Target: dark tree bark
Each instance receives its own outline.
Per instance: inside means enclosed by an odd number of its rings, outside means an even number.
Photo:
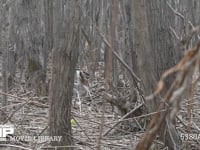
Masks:
[[[55,53],[54,58],[55,60],[53,66],[53,71],[52,88],[50,92],[51,96],[50,111],[50,118],[49,122],[50,130],[50,136],[62,136],[62,142],[52,142],[52,145],[56,145],[65,146],[73,145],[73,141],[70,121],[71,117],[71,105],[73,90],[74,77],[76,62],[77,64],[79,46],[80,20],[80,14],[78,6],[77,1],[71,1],[62,0],[58,1],[54,1],[54,27],[53,25],[54,33],[54,45]],[[71,149],[73,148],[68,148]]]

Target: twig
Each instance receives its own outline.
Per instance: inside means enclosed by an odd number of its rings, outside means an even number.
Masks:
[[[175,30],[175,29],[170,26],[170,29],[174,35],[177,39],[178,40],[180,40],[180,38],[177,34]]]
[[[120,122],[131,120],[140,119],[138,118],[143,118],[157,114],[163,112],[168,111],[168,109],[162,109],[162,110],[154,112],[153,112],[146,114],[134,117],[125,119]],[[109,124],[112,124],[120,121],[112,121],[114,122],[107,123],[105,126]]]
[[[76,138],[70,134],[66,133],[66,134],[75,140],[77,140],[79,142],[75,144],[77,144],[86,146],[90,148],[91,149],[96,150],[92,147],[93,145],[91,143],[83,141],[80,139]]]
[[[0,147],[7,147],[5,148],[10,147],[21,149],[24,150],[32,150],[29,148],[23,147],[18,145],[4,144],[0,144]]]
[[[43,134],[48,128],[50,126],[47,125],[39,134],[39,136]]]
[[[195,122],[192,122],[192,123],[194,127],[194,128],[198,130],[199,133],[200,131],[200,127],[199,129],[198,124],[197,126]]]
[[[25,102],[29,102],[26,104],[31,104],[39,107],[48,108],[48,105],[43,104],[38,102],[32,101],[32,99],[27,99],[23,98],[10,94],[0,91],[0,94],[3,95],[4,95],[14,98],[25,101]]]
[[[181,17],[181,19],[185,20],[185,17],[179,12],[174,9],[168,1],[167,0],[167,4],[169,7],[175,14],[176,15],[180,17]]]
[[[12,113],[9,117],[8,116],[4,122],[5,123],[12,118],[14,114],[27,104],[29,102],[24,102],[20,107],[13,112]]]
[[[102,123],[92,120],[91,118],[90,121],[87,117],[86,121],[87,120],[90,122],[100,125]],[[126,131],[122,129],[116,129],[116,130],[127,134],[131,134],[131,132]],[[104,127],[112,128],[110,125],[109,126],[107,122],[106,124],[105,122]],[[79,117],[81,116],[74,115],[74,116]],[[124,121],[123,119],[122,121]],[[130,118],[129,117],[129,119],[130,119]],[[131,117],[131,119],[132,119],[132,118]],[[128,120],[128,119],[127,118],[127,120]],[[110,124],[110,123],[109,122],[109,124]]]
[[[89,137],[85,131],[78,122],[72,114],[72,117],[75,121],[78,126],[79,126],[82,131],[86,136],[89,140],[91,142],[92,141],[90,137]]]
[[[181,122],[179,123],[183,123],[182,124],[186,129],[187,125],[177,114],[176,118]]]
[[[134,81],[135,86],[137,89],[139,93],[139,94],[141,97],[143,101],[143,103],[145,99],[142,93],[142,90],[139,88],[138,83],[139,82],[141,82],[141,80],[133,71],[120,57],[113,49],[111,49],[112,51],[112,52],[118,60],[128,71],[132,77],[133,79],[133,83]],[[97,31],[103,40],[103,41],[109,49],[110,48],[112,47],[111,46],[109,42],[108,42],[104,36],[99,30],[100,29],[96,28]]]
[[[128,70],[131,75],[136,81],[141,82],[141,80],[133,71],[120,57],[112,48],[113,55],[114,54],[120,63]],[[111,45],[110,44],[106,39],[102,33],[101,34],[98,28],[96,28],[99,34],[102,38],[107,47],[111,48]]]
[[[103,134],[103,136],[105,136],[111,132],[116,126],[126,118],[131,114],[133,113],[138,109],[143,106],[143,103],[137,106],[137,107],[133,109],[122,117],[119,121],[115,123],[112,127]]]

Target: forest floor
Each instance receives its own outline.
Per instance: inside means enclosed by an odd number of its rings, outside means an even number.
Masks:
[[[95,92],[96,88],[91,89],[91,96],[80,97],[82,104],[80,110],[80,104],[77,100],[77,97],[73,97],[72,118],[71,123],[73,131],[73,136],[75,144],[76,149],[87,150],[96,149],[98,144],[100,135],[102,119],[102,113],[105,109],[104,116],[104,124],[102,134],[105,134],[109,129],[113,130],[101,138],[101,148],[104,150],[129,150],[134,149],[135,146],[144,131],[128,132],[130,131],[123,130],[120,123],[113,128],[113,125],[120,121],[121,116],[116,114],[112,111],[112,107],[108,102],[103,102],[103,98]],[[14,86],[9,90],[7,94],[8,101],[7,114],[8,118],[7,122],[14,125],[15,132],[14,136],[48,136],[48,96],[37,96],[34,89],[28,87],[24,79],[24,78],[19,79],[19,71],[18,74],[14,81]],[[200,83],[196,91],[197,91],[193,99],[192,105],[193,109],[192,114],[192,118],[190,126],[190,133],[197,134],[199,135],[200,131],[200,105],[199,101],[200,97]],[[16,147],[16,149],[35,149],[35,150],[51,148],[48,141],[43,142],[33,141],[25,142],[22,140],[15,140],[17,141],[12,141],[0,143],[0,147],[3,146],[9,146]],[[180,111],[178,114],[177,125],[177,129],[180,134],[184,134],[184,139],[187,132],[188,120],[188,101],[184,100]],[[193,139],[188,142],[192,145],[199,145],[200,139]],[[156,141],[156,145],[162,145],[161,141]],[[105,108],[104,110],[103,103],[105,104]],[[98,83],[99,86],[101,83]]]
[[[11,89],[9,91],[7,96],[9,105],[7,109],[10,112],[7,114],[9,123],[14,125],[15,131],[14,136],[44,136],[48,135],[47,129],[48,123],[48,96],[36,96],[34,89],[26,87],[25,80],[19,81],[15,80],[15,86]],[[74,140],[76,144],[76,148],[85,150],[90,149],[96,149],[97,144],[99,139],[102,117],[102,110],[103,108],[102,103],[102,99],[97,97],[91,100],[91,97],[81,97],[82,105],[80,111],[80,106],[77,100],[73,100],[72,117],[73,117],[71,125],[72,125]],[[132,149],[136,142],[137,142],[139,133],[133,133],[121,130],[120,133],[113,129],[114,132],[106,136],[101,139],[101,143],[102,149],[109,150],[126,149]],[[36,150],[42,149],[49,148],[49,142],[35,142],[33,141],[25,142],[22,140],[17,140],[15,141],[2,143],[3,145],[0,144],[1,147],[5,144],[23,149],[23,148],[38,149]],[[113,124],[119,121],[120,116],[116,116],[112,110],[112,108],[109,103],[105,103],[104,124],[102,135],[106,131],[111,128]]]
[[[14,125],[14,135],[11,137],[34,136],[48,136],[48,96],[38,96],[33,88],[29,87],[26,82],[24,75],[20,78],[20,72],[18,71],[14,80],[13,85],[6,93],[1,92],[1,96],[6,95],[8,100],[7,115],[6,123]],[[102,119],[103,105],[103,100],[101,96],[95,94],[95,88],[92,88],[90,96],[80,97],[82,102],[80,111],[80,104],[77,100],[77,97],[73,97],[72,118],[71,123],[73,132],[73,136],[75,144],[76,149],[88,150],[92,149],[96,149],[99,141],[100,131]],[[136,133],[120,130],[120,123],[117,128],[119,128],[118,130],[114,129],[107,135],[101,138],[101,148],[105,150],[119,150],[123,149],[125,150],[133,148],[138,140],[140,133]],[[29,149],[33,150],[46,149],[53,149],[50,146],[48,141],[24,141],[21,139],[13,138],[12,141],[0,142],[0,149],[6,149],[7,147],[11,147],[14,149]],[[103,135],[108,129],[112,128],[112,125],[118,122],[121,116],[115,114],[112,110],[112,107],[109,103],[105,102],[104,125],[102,131]],[[2,105],[1,108],[3,110]]]

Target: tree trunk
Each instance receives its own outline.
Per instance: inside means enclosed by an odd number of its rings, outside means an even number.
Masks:
[[[73,90],[74,77],[76,62],[77,64],[79,45],[79,39],[80,25],[79,21],[80,17],[80,13],[77,5],[77,1],[71,1],[61,0],[59,1],[54,1],[54,27],[53,25],[54,33],[54,43],[55,53],[54,58],[55,60],[53,66],[53,70],[52,87],[50,93],[51,94],[50,99],[51,100],[50,107],[50,119],[49,117],[50,135],[53,136],[62,136],[62,142],[52,142],[52,146],[68,146],[73,145],[71,126],[70,119],[71,121],[71,106]],[[68,149],[73,149],[72,147]]]
[[[1,3],[0,1],[1,6],[0,7],[0,14],[1,12],[2,16],[0,16],[0,22],[1,20],[0,27],[0,31],[1,35],[0,42],[0,49],[2,53],[2,78],[3,82],[2,87],[2,91],[6,93],[8,92],[8,58],[8,51],[9,33],[9,25],[10,25],[8,20],[9,16],[9,8],[10,10],[9,2],[7,1],[2,1]],[[7,108],[6,107],[8,103],[7,96],[5,95],[3,95],[2,100],[1,102],[3,107],[5,107],[4,109],[0,111],[0,121],[2,121],[2,122],[6,120],[6,112]]]
[[[136,0],[132,1],[132,17],[133,29],[134,43],[134,47],[136,52],[137,58],[137,69],[142,81],[142,85],[144,89],[145,95],[152,93],[155,81],[153,74],[154,66],[152,63],[153,62],[152,53],[150,48],[148,28],[148,24],[146,15],[145,10],[145,5],[143,1],[139,0]]]
[[[169,26],[166,24],[173,18],[169,18],[166,8],[166,2],[158,0],[152,1],[148,1],[144,2],[139,0],[135,0],[133,3],[133,11],[132,9],[133,22],[134,46],[136,50],[137,56],[138,71],[142,80],[142,85],[146,96],[150,94],[154,91],[156,83],[159,79],[162,73],[167,69],[173,66],[177,60],[177,56],[173,43],[171,35],[169,31]],[[169,149],[179,148],[180,140],[174,126],[166,126],[168,118],[166,118],[165,122],[161,128],[159,135],[161,139]],[[158,106],[160,102],[158,98],[148,101],[147,106],[150,113],[156,111]],[[171,79],[167,79],[165,87],[169,87]],[[168,16],[169,20],[166,20]],[[147,12],[148,15],[146,15],[146,10]]]

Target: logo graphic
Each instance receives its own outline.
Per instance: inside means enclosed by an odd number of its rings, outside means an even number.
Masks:
[[[10,134],[14,134],[14,125],[0,125],[0,141],[6,141],[6,136]]]

